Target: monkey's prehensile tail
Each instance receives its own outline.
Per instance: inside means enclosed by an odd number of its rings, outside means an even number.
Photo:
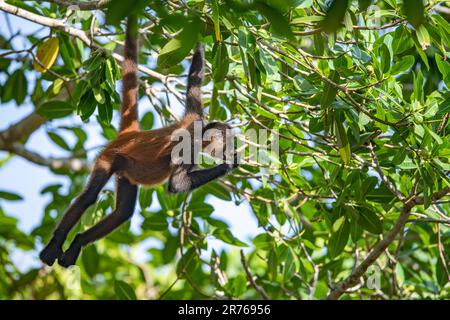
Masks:
[[[201,97],[201,88],[204,77],[204,48],[203,44],[199,43],[196,48],[192,61],[189,72],[188,79],[186,97],[186,114],[193,113],[197,114],[202,116],[203,112]]]
[[[138,30],[137,15],[134,14],[129,16],[127,20],[126,35],[124,57],[122,74],[123,86],[120,132],[125,132],[138,131],[139,129],[137,103],[138,81]]]

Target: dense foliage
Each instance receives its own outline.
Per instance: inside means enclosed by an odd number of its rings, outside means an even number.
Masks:
[[[85,1],[10,1],[0,4],[0,10],[49,27],[47,38],[29,34],[9,34],[7,28],[0,30],[0,73],[5,76],[0,84],[1,102],[32,103],[37,109],[19,133],[14,131],[20,124],[0,133],[0,148],[69,178],[72,184],[68,190],[50,181],[41,194],[51,196],[40,224],[28,235],[17,228],[17,221],[1,208],[2,202],[27,200],[5,190],[0,191],[0,298],[140,298],[260,298],[287,299],[359,298],[449,298],[450,208],[448,204],[450,160],[448,117],[450,109],[449,8],[440,1],[259,0]],[[10,257],[15,250],[36,251],[48,240],[57,220],[82,187],[87,174],[85,141],[89,138],[80,119],[102,127],[105,143],[117,134],[111,122],[119,107],[120,60],[125,14],[135,11],[140,15],[142,98],[151,100],[154,111],[141,115],[143,129],[153,128],[157,117],[163,125],[175,120],[170,100],[184,100],[186,61],[197,40],[205,43],[208,68],[205,104],[210,120],[226,120],[243,131],[250,129],[268,129],[268,144],[279,140],[279,156],[271,154],[271,168],[249,160],[226,179],[208,184],[188,195],[168,195],[164,185],[153,189],[141,188],[136,213],[144,218],[140,230],[132,233],[127,225],[84,251],[76,269],[38,268],[22,273]],[[248,200],[262,230],[250,244],[236,238],[225,223],[210,216],[216,208],[204,202],[210,196],[239,204]],[[47,122],[48,137],[68,154],[67,159],[44,159],[26,149],[27,136]],[[77,232],[90,226],[113,208],[113,192],[107,191],[87,214]],[[150,250],[150,261],[137,263],[130,252],[145,239],[156,239],[161,246]],[[207,250],[211,237],[233,246],[220,252]],[[72,116],[74,126],[58,126],[58,120]],[[11,37],[20,37],[25,48],[14,48]],[[158,211],[150,209],[154,193],[159,201]],[[75,143],[66,142],[67,131],[75,136]],[[4,152],[0,167],[11,158]],[[58,38],[57,44],[47,42],[50,36]],[[69,4],[78,4],[81,11],[74,10]],[[37,51],[46,42],[48,48]],[[33,62],[37,53],[41,62]]]

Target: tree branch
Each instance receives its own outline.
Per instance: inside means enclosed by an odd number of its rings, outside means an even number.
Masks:
[[[106,8],[111,1],[112,0],[106,0],[88,1],[84,1],[64,0],[33,0],[40,3],[46,2],[51,3],[66,7],[75,6],[79,8],[79,10],[94,10]]]
[[[54,19],[38,15],[23,9],[14,6],[6,3],[5,4],[4,0],[0,0],[0,10],[17,16],[38,24],[52,28],[57,29],[78,38],[89,47],[102,50],[106,50],[100,46],[93,42],[86,32],[73,27],[67,26],[63,20]],[[140,65],[138,69],[149,76],[157,79],[165,84],[167,84],[169,77],[152,70],[152,69]],[[124,60],[123,56],[118,54],[114,52],[111,52],[111,56],[120,62]]]
[[[13,143],[13,144],[4,149],[5,150],[20,156],[25,159],[38,165],[45,166],[53,170],[66,170],[78,172],[80,171],[84,172],[88,172],[90,169],[90,165],[87,161],[76,158],[75,157],[63,158],[43,157],[43,156],[33,151],[27,150],[22,144],[18,143]]]
[[[371,142],[369,142],[368,146],[374,165],[372,165],[378,173],[380,177],[386,186],[392,193],[396,195],[396,196],[399,200],[404,201],[405,197],[397,188],[386,176],[383,171],[378,160],[378,158],[375,153],[374,148]]]
[[[424,200],[423,197],[412,196],[406,201],[399,217],[393,227],[382,240],[379,241],[362,263],[355,268],[351,275],[342,281],[331,290],[327,298],[329,300],[336,300],[350,288],[358,284],[360,279],[368,269],[379,257],[394,240],[397,235],[403,228],[407,222],[411,211],[414,206],[423,204]],[[450,193],[450,186],[433,194],[431,197],[433,201],[441,198],[449,193]]]
[[[5,149],[9,145],[18,141],[24,141],[35,131],[43,124],[48,120],[39,115],[34,111],[33,112],[21,120],[7,128],[7,129],[0,132],[0,149]]]
[[[433,10],[439,13],[447,15],[450,15],[450,8],[445,6],[435,6]]]
[[[269,296],[267,294],[262,287],[258,285],[254,279],[252,274],[251,273],[243,251],[242,249],[240,252],[241,258],[241,262],[243,266],[248,281],[249,281],[251,286],[261,295],[264,300],[270,300]]]
[[[39,165],[48,167],[53,170],[64,169],[74,171],[89,171],[90,166],[85,160],[81,160],[74,157],[64,158],[55,158],[51,157],[47,158],[35,152],[26,149],[23,144],[33,132],[37,130],[37,129],[48,120],[34,112],[32,113],[16,123],[12,125],[6,130],[0,132],[0,149],[17,155],[27,160]]]

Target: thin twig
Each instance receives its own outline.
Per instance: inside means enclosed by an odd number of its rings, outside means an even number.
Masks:
[[[248,282],[249,281],[251,286],[261,295],[264,300],[270,300],[270,298],[262,287],[258,285],[252,275],[245,257],[243,250],[240,250],[241,259],[241,263],[245,271]]]

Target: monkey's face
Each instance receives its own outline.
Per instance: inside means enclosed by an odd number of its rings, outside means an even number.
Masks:
[[[203,130],[203,151],[209,154],[214,157],[224,160],[231,155],[233,134],[231,128],[228,124],[219,122],[213,122],[206,125]]]

